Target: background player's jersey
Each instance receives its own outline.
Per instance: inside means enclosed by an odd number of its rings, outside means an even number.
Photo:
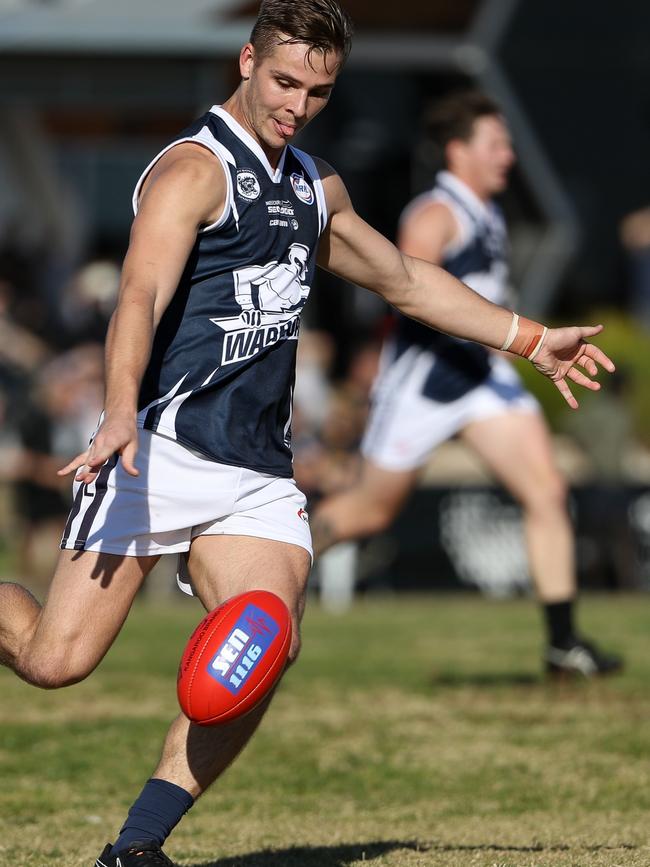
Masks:
[[[433,201],[444,203],[451,211],[458,226],[458,237],[444,250],[441,266],[487,299],[503,305],[507,295],[508,271],[507,260],[508,250],[507,231],[499,208],[493,203],[484,203],[458,178],[445,170],[438,174],[433,190],[419,196],[406,207],[402,218]],[[484,380],[490,373],[490,352],[482,346],[440,333],[399,314],[389,350],[390,360],[394,361],[414,345],[433,352],[434,356],[431,372],[423,387],[423,394],[441,401],[449,401],[461,396]]]
[[[194,141],[209,149],[221,162],[227,180],[227,201],[218,221],[200,230],[176,292],[156,331],[150,361],[142,381],[138,409],[138,425],[173,438],[217,461],[286,477],[292,476],[290,440],[291,408],[300,312],[307,299],[316,266],[316,245],[328,219],[321,181],[311,156],[287,145],[275,171],[257,142],[222,108],[215,106],[152,160],[135,188],[134,207],[136,211],[141,186],[149,171],[163,153],[181,142]]]

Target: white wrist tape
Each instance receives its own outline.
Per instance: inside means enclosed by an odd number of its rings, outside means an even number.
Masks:
[[[501,347],[501,351],[507,351],[510,347],[518,334],[519,326],[519,317],[517,313],[513,312],[512,315],[512,319],[509,331],[505,340]]]

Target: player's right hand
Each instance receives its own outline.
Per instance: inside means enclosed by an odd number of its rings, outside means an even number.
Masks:
[[[76,470],[75,481],[90,484],[94,481],[100,469],[112,455],[116,453],[120,454],[125,471],[133,476],[139,476],[139,471],[135,465],[135,458],[137,451],[137,427],[134,419],[105,419],[100,426],[88,449],[78,455],[65,466],[56,472],[60,477]]]

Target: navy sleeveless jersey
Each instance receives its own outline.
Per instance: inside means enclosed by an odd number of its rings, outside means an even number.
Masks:
[[[312,157],[288,145],[275,171],[257,142],[222,108],[215,106],[163,150],[146,169],[133,194],[135,210],[143,181],[160,156],[181,142],[194,141],[209,149],[222,164],[228,186],[226,206],[217,222],[200,230],[176,292],[158,325],[139,397],[138,425],[173,438],[213,460],[283,477],[292,476],[291,435],[291,410],[300,315],[313,281],[318,240],[328,218],[321,181]]]
[[[492,202],[486,205],[461,181],[450,172],[439,172],[433,190],[418,197],[407,207],[405,213],[433,201],[442,202],[452,211],[460,229],[460,238],[444,252],[441,267],[493,302],[502,304],[506,301],[508,274],[507,258],[508,252],[507,231],[499,208]],[[394,335],[394,358],[399,357],[409,346],[416,345],[435,353],[435,361],[423,387],[423,394],[439,401],[448,401],[456,399],[481,383],[490,373],[490,352],[485,347],[441,333],[405,316],[398,315]]]

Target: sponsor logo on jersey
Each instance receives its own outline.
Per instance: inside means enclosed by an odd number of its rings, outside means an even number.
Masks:
[[[278,623],[267,613],[258,607],[251,604],[246,608],[234,627],[228,638],[208,664],[208,674],[220,683],[234,695],[238,694],[244,683],[261,660],[279,631]]]
[[[295,219],[288,220],[277,218],[273,218],[269,220],[269,227],[280,227],[287,228],[290,226],[295,232],[299,227],[299,222]]]
[[[252,201],[257,199],[261,194],[261,188],[255,172],[249,169],[242,169],[237,172],[236,184],[238,194],[245,199]]]
[[[290,226],[295,230],[299,227],[299,223],[295,218],[295,212],[293,204],[287,200],[273,200],[266,201],[267,211],[269,215],[269,227],[278,227],[287,228]]]
[[[305,180],[303,176],[296,173],[292,173],[290,179],[294,192],[299,199],[306,204],[311,205],[314,201],[314,197],[313,190]]]
[[[267,211],[270,216],[276,216],[291,217],[295,216],[295,212],[293,204],[287,200],[273,200],[269,201],[266,201]]]
[[[309,517],[308,512],[304,509],[302,508],[298,510],[297,514],[300,519],[305,523],[309,523]]]

